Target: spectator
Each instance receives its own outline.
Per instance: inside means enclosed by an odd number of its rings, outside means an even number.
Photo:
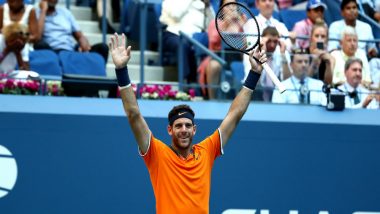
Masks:
[[[345,70],[346,82],[342,85],[337,88],[347,93],[345,100],[345,108],[362,108],[377,109],[379,108],[380,94],[374,95],[376,94],[370,94],[370,92],[361,84],[362,80],[362,71],[363,65],[362,61],[358,58],[351,58],[346,61],[345,66]]]
[[[335,60],[333,56],[327,51],[328,35],[328,30],[327,26],[322,19],[318,19],[316,23],[312,27],[310,39],[310,45],[307,50],[309,54],[313,56],[309,76],[313,77],[313,78],[321,80],[327,84],[331,84],[332,82],[333,75],[332,75],[335,64]]]
[[[289,51],[295,42],[295,35],[293,32],[290,36],[288,30],[284,24],[273,17],[274,6],[275,4],[274,0],[256,0],[256,7],[257,7],[259,11],[259,15],[256,16],[256,19],[259,25],[260,33],[261,34],[262,34],[264,29],[268,27],[275,27],[278,32],[281,38],[283,36],[288,36],[292,38],[287,40],[281,39],[281,40],[285,41],[286,47]],[[256,26],[253,20],[248,20],[247,24],[244,27],[244,32],[249,33],[255,33],[255,29],[252,29],[251,26]],[[249,61],[247,55],[246,56],[245,54],[244,59],[247,63]],[[248,71],[245,71],[245,78],[248,74]]]
[[[13,71],[17,64],[20,70],[29,70],[28,62],[25,62],[22,57],[22,52],[28,40],[28,34],[29,36],[28,30],[26,26],[16,22],[5,26],[2,30],[2,34],[0,36],[0,52],[2,53],[0,56],[0,74],[4,74],[6,75]]]
[[[74,51],[77,50],[83,52],[90,51],[99,53],[104,59],[107,63],[108,55],[108,46],[105,44],[98,44],[91,46],[90,45],[87,39],[84,35],[80,30],[79,26],[71,12],[65,8],[56,7],[58,0],[42,0],[39,5],[39,9],[37,11],[39,30],[39,34],[42,39],[38,44],[35,44],[35,49],[50,49],[58,52],[62,50]],[[74,37],[78,44],[73,41],[73,37]]]
[[[379,22],[380,24],[380,11],[379,9],[380,5],[380,1],[378,0],[361,0],[361,1],[363,8],[364,12],[371,18],[377,22]]]
[[[198,69],[199,75],[199,83],[202,85],[206,84],[211,85],[215,85],[219,84],[220,80],[220,74],[222,67],[220,63],[209,56],[203,59]],[[215,20],[211,20],[207,31],[209,40],[209,49],[213,51],[221,51],[221,38],[218,33],[215,24]],[[206,98],[211,99],[216,99],[216,89],[211,87],[202,88],[202,92]],[[240,53],[225,53],[225,59],[227,62],[236,61],[241,61],[242,57]],[[221,0],[219,9],[223,5],[230,2],[237,2],[234,0]],[[229,21],[225,23],[230,23]]]
[[[295,32],[297,36],[308,37],[311,35],[311,31],[314,24],[319,20],[324,18],[324,12],[327,8],[327,6],[320,0],[309,0],[306,7],[307,13],[307,18],[296,23],[293,29],[293,32]],[[309,47],[309,40],[307,39],[298,39],[296,40],[296,44],[299,48],[303,48],[305,49]]]
[[[179,43],[179,32],[181,31],[191,37],[195,33],[200,32],[206,29],[206,25],[214,18],[214,12],[210,6],[210,2],[207,0],[202,1],[200,0],[163,0],[162,5],[162,11],[160,21],[162,24],[167,25],[166,29],[163,33],[163,51],[177,54]],[[197,76],[196,60],[195,59],[194,52],[190,43],[185,43],[183,47],[185,52],[184,63],[184,76],[188,82],[196,82]]]
[[[377,88],[379,91],[380,89],[380,58],[372,58],[369,63],[369,65],[371,73],[372,87]]]
[[[38,34],[38,24],[36,16],[36,12],[32,5],[25,4],[23,0],[7,0],[7,3],[4,3],[0,8],[0,30],[7,25],[12,23],[17,22],[24,25],[28,27],[29,36],[28,41],[33,43],[39,40],[40,38]],[[26,47],[29,48],[27,44]]]
[[[17,58],[17,62],[13,60],[9,59],[4,59],[3,66],[4,71],[9,72],[10,70],[14,70],[16,65],[19,64],[19,69],[29,70],[29,51],[30,47],[27,42],[35,42],[39,39],[38,34],[38,27],[37,22],[36,13],[32,5],[24,4],[23,0],[9,0],[0,7],[0,30],[13,23],[19,23],[20,25],[15,25],[6,31],[12,31],[19,28],[19,32],[28,33],[28,38],[24,38],[24,35],[14,36],[10,36],[7,41],[0,41],[2,44],[5,51],[10,51],[14,53],[16,58]],[[21,31],[22,25],[27,26],[28,30],[22,29]],[[22,51],[17,49],[21,46],[23,47]],[[14,58],[11,53],[10,58]],[[11,47],[7,47],[8,45],[12,45]],[[15,66],[12,68],[8,66]],[[3,58],[5,55],[3,52]],[[3,39],[6,37],[4,35]],[[14,63],[10,62],[13,61]]]
[[[358,3],[354,0],[343,0],[341,3],[341,14],[343,18],[342,20],[339,20],[332,23],[329,28],[329,36],[330,40],[328,46],[328,50],[331,51],[335,49],[340,49],[339,42],[331,39],[339,39],[341,31],[347,26],[353,27],[356,31],[361,33],[357,35],[359,40],[372,40],[374,39],[372,30],[369,24],[363,22],[357,19],[358,17]],[[359,42],[359,48],[366,52],[369,57],[373,57],[377,55],[376,43]]]
[[[287,89],[283,94],[279,93],[278,89],[274,89],[272,100],[273,103],[284,103],[297,104],[299,103],[317,105],[326,105],[326,95],[322,92],[323,82],[314,78],[308,77],[308,69],[310,62],[310,58],[308,54],[302,49],[297,49],[292,52],[291,59],[291,67],[293,71],[292,76],[284,81],[283,83]]]
[[[277,5],[279,10],[283,9],[287,9],[293,6],[296,6],[296,8],[298,4],[302,4],[302,3],[307,0],[276,0]]]
[[[291,76],[288,63],[290,61],[290,57],[289,53],[286,49],[285,41],[280,40],[280,36],[276,28],[272,27],[267,27],[262,34],[262,40],[265,45],[265,47],[268,58],[267,64],[270,66],[276,75],[280,80],[284,80]],[[272,99],[273,90],[275,86],[269,76],[264,69],[260,83],[263,89],[263,100],[269,103]],[[244,57],[244,63],[245,73],[249,72],[251,66],[248,57]]]
[[[340,43],[343,49],[339,50],[336,50],[331,53],[335,60],[335,65],[333,71],[333,84],[339,85],[344,83],[346,81],[344,71],[344,64],[350,57],[354,57],[358,58],[362,60],[363,68],[363,84],[367,86],[371,84],[371,79],[368,61],[367,57],[364,51],[358,48],[358,36],[354,28],[350,26],[346,26],[343,30]]]

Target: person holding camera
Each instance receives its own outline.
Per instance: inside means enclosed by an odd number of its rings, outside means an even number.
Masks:
[[[326,84],[331,84],[333,77],[333,69],[335,65],[335,60],[333,56],[327,51],[328,35],[328,29],[326,23],[322,19],[318,19],[312,28],[310,38],[310,45],[308,51],[312,56],[312,60],[311,65],[309,71],[309,76],[318,79],[322,81]]]

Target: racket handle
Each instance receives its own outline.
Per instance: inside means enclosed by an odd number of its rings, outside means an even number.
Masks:
[[[262,64],[262,65],[265,71],[269,76],[272,81],[277,87],[280,93],[282,93],[286,91],[286,87],[281,83],[273,71],[267,63],[266,63]]]

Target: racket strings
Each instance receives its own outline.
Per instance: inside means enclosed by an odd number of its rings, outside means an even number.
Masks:
[[[216,19],[216,23],[220,34],[224,41],[230,46],[236,49],[243,51],[251,50],[256,44],[258,39],[258,29],[254,20],[251,13],[244,7],[237,5],[224,5],[218,13]]]

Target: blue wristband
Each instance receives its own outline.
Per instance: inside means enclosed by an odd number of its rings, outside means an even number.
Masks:
[[[244,86],[249,89],[254,90],[256,86],[258,81],[260,78],[261,74],[258,73],[251,70],[250,70],[248,75],[243,85]]]
[[[126,66],[122,68],[115,68],[116,75],[119,88],[120,87],[124,87],[130,85],[131,82],[129,76],[127,66]]]

